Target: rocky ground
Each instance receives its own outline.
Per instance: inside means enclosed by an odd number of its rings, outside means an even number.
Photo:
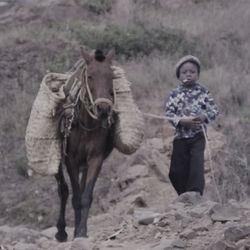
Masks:
[[[206,175],[207,189],[203,198],[194,193],[186,193],[178,197],[171,186],[167,177],[169,157],[171,149],[172,130],[167,124],[163,130],[170,135],[164,140],[157,138],[145,139],[141,148],[133,155],[127,158],[115,152],[104,165],[103,173],[98,181],[95,194],[99,198],[94,201],[92,213],[89,220],[89,235],[88,239],[80,238],[73,240],[72,216],[73,217],[71,205],[68,206],[68,225],[67,229],[69,236],[68,241],[64,243],[59,243],[54,239],[57,210],[58,206],[55,185],[51,180],[47,183],[52,186],[51,195],[43,193],[45,180],[35,175],[30,177],[30,184],[25,188],[35,188],[32,196],[29,190],[23,191],[22,197],[31,207],[25,206],[30,213],[20,211],[21,201],[11,207],[6,208],[5,213],[9,213],[9,224],[6,218],[0,227],[0,235],[1,249],[10,250],[58,250],[62,249],[87,250],[105,250],[109,249],[124,250],[132,249],[143,250],[175,250],[179,249],[192,250],[208,249],[212,250],[235,249],[250,249],[250,201],[246,200],[240,203],[233,200],[222,203],[213,180],[213,173],[210,162],[209,155],[206,151]],[[224,138],[221,134],[211,129],[209,131],[210,137],[208,144],[216,147],[210,147],[211,154],[216,154],[219,148],[223,147]],[[101,200],[100,196],[105,192],[105,175],[112,169],[111,181],[107,187],[108,192]],[[115,171],[112,164],[113,160],[125,162]],[[48,227],[48,219],[52,225]],[[12,197],[16,202],[18,197]],[[20,221],[19,225],[15,224]]]
[[[193,250],[199,250],[203,249],[212,250],[232,250],[236,249],[245,250],[250,248],[250,224],[249,217],[250,211],[249,207],[250,201],[246,201],[239,204],[233,200],[230,201],[226,204],[222,204],[202,198],[195,193],[190,192],[182,195],[166,206],[164,212],[154,211],[150,208],[145,206],[145,201],[139,194],[134,201],[134,205],[125,213],[117,215],[117,209],[100,215],[91,217],[89,224],[89,238],[79,238],[72,241],[72,228],[67,228],[70,236],[68,243],[59,243],[54,240],[55,227],[48,228],[42,231],[34,230],[20,226],[16,227],[0,226],[1,249],[10,250],[14,249],[17,250],[61,250],[65,249],[74,250],[95,250],[99,249],[105,250],[109,249],[124,250],[128,249],[147,250],[176,250],[180,249]]]

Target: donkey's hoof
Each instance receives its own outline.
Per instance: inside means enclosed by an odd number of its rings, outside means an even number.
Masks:
[[[66,232],[64,231],[60,231],[62,232],[58,232],[55,234],[55,238],[58,240],[56,241],[63,242],[67,241],[68,236]]]

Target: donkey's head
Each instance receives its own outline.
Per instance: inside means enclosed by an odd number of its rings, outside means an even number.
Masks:
[[[111,64],[114,54],[114,50],[110,50],[105,56],[101,50],[96,50],[94,55],[90,55],[86,50],[82,49],[82,55],[86,62],[87,66],[85,77],[85,82],[88,89],[87,90],[90,100],[92,103],[94,112],[98,119],[105,119],[110,116],[114,100],[113,79],[113,72],[111,68]]]

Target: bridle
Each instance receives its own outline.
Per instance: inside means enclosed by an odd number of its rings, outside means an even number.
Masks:
[[[74,82],[68,95],[70,97],[71,103],[63,107],[63,114],[68,108],[70,111],[69,117],[65,117],[64,127],[60,129],[64,135],[63,146],[62,144],[63,152],[63,157],[67,156],[66,152],[67,144],[67,138],[71,131],[73,122],[78,122],[80,128],[85,132],[93,132],[101,127],[105,129],[109,128],[112,125],[113,121],[112,117],[116,100],[115,91],[114,91],[114,96],[113,101],[107,98],[98,98],[95,100],[93,100],[93,96],[90,89],[88,81],[87,66],[85,65],[82,69],[79,78],[74,77]],[[98,124],[94,127],[88,127],[80,118],[80,107],[82,103],[83,105],[90,116],[92,118],[95,120],[99,120],[97,113],[97,104],[104,103],[108,104],[111,108],[111,112],[107,118],[106,125]],[[77,91],[71,95],[71,92],[74,87],[76,87]],[[82,64],[79,64],[76,71],[82,67]],[[60,119],[62,122],[62,114]]]
[[[98,98],[94,100],[89,85],[88,81],[87,66],[84,66],[82,70],[80,78],[81,78],[81,87],[79,91],[79,96],[78,98],[83,105],[88,113],[94,120],[98,120],[97,107],[98,105],[102,103],[106,104],[111,107],[111,111],[113,108],[115,104],[115,97],[113,102],[111,99],[105,98]],[[112,122],[112,110],[109,115],[107,118],[108,124],[108,126],[110,126]],[[87,131],[92,130],[85,126],[81,126],[82,128],[86,128]],[[80,119],[80,117],[78,117],[79,123],[83,124],[83,123]]]

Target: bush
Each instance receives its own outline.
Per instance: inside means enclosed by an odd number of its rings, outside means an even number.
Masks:
[[[112,9],[112,5],[114,4],[114,0],[92,0],[90,1],[83,1],[86,3],[78,3],[81,5],[85,8],[89,10],[91,12],[95,14],[100,15],[111,11]]]
[[[135,25],[131,27],[124,28],[116,26],[109,26],[103,29],[97,27],[93,27],[79,26],[76,25],[71,28],[72,36],[81,44],[83,44],[93,49],[99,48],[102,49],[107,49],[114,48],[119,55],[123,55],[127,58],[129,58],[140,55],[148,55],[154,51],[160,51],[166,54],[172,55],[176,53],[184,54],[189,53],[194,53],[198,50],[196,47],[196,39],[187,39],[186,34],[182,31],[176,31],[178,30],[155,28],[150,30],[140,25]]]

